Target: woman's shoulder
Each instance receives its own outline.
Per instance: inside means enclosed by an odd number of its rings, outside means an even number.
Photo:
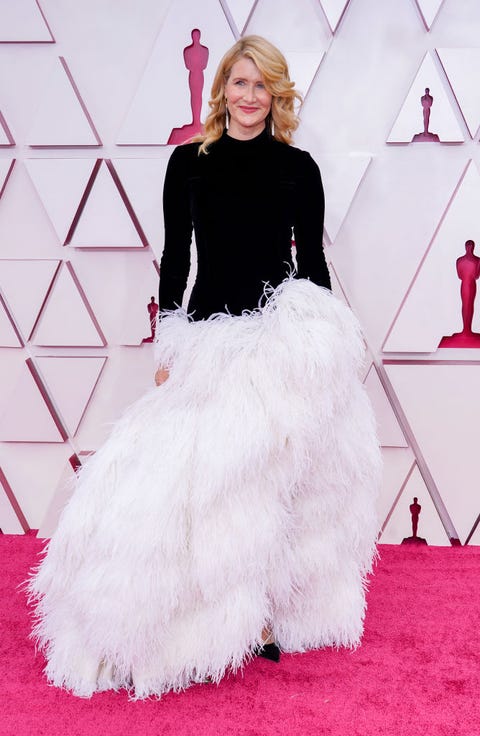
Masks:
[[[201,143],[195,142],[189,142],[175,146],[169,157],[167,171],[168,175],[181,177],[190,175],[190,173],[195,167],[198,160],[198,149]]]
[[[307,173],[313,170],[318,170],[318,166],[314,159],[309,152],[302,149],[291,144],[289,144],[273,139],[275,150],[278,151],[278,155],[283,158],[286,162],[300,171],[304,171]]]
[[[192,142],[186,142],[176,146],[173,150],[170,157],[172,159],[180,161],[186,160],[190,160],[196,156],[198,156],[198,150],[201,143],[197,141]]]

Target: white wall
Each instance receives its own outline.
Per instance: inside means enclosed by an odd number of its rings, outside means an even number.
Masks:
[[[385,461],[384,482],[379,507],[382,542],[398,543],[411,532],[408,506],[416,494],[422,506],[419,534],[431,544],[449,544],[449,536],[467,540],[479,513],[476,428],[479,409],[480,350],[437,348],[440,338],[461,329],[459,286],[454,264],[468,238],[480,242],[479,124],[480,7],[475,0],[288,0],[82,0],[0,0],[0,227],[0,529],[15,533],[38,527],[46,534],[53,529],[65,477],[73,472],[68,458],[96,449],[123,408],[152,383],[152,346],[139,344],[150,333],[146,304],[156,292],[162,244],[161,186],[171,147],[166,144],[170,130],[191,120],[187,76],[182,54],[197,26],[210,53],[204,80],[207,89],[220,56],[241,32],[261,33],[279,45],[289,60],[293,76],[306,96],[296,143],[314,154],[322,169],[327,197],[326,247],[336,291],[352,306],[363,324],[369,351],[364,377],[377,414]],[[438,143],[410,143],[423,126],[419,97],[428,85],[434,98],[429,129],[441,137]],[[480,543],[480,526],[469,542]],[[473,327],[480,331],[480,306]],[[79,210],[85,190],[90,193]]]

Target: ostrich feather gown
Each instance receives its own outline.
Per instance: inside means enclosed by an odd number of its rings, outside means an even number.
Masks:
[[[99,690],[127,688],[139,699],[181,689],[207,676],[217,683],[227,671],[241,667],[259,646],[262,627],[269,626],[283,651],[296,652],[328,646],[356,646],[360,641],[365,610],[365,581],[375,553],[375,500],[381,467],[372,411],[359,377],[365,348],[356,318],[332,293],[304,279],[289,279],[274,291],[263,309],[239,316],[219,315],[194,323],[180,310],[163,317],[157,332],[158,362],[170,366],[170,376],[162,386],[150,390],[126,411],[105,443],[80,471],[76,489],[41,562],[28,584],[37,619],[33,633],[45,655],[47,678],[85,698]]]

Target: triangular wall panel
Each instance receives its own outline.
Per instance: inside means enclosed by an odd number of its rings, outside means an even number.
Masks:
[[[12,171],[3,195],[0,201],[0,259],[59,259],[58,239],[48,218],[29,175],[22,161],[18,158]]]
[[[259,0],[221,0],[223,6],[228,8],[239,34],[243,34],[243,31],[251,13],[258,1]]]
[[[379,533],[385,527],[387,522],[408,479],[413,471],[415,463],[415,459],[412,452],[409,448],[382,448],[382,479],[379,493],[376,504]]]
[[[37,345],[48,346],[80,346],[85,347],[104,346],[106,342],[100,327],[73,269],[70,263],[66,262],[62,266],[56,278],[32,336],[32,342]]]
[[[22,366],[15,385],[6,400],[0,408],[0,441],[9,442],[63,442],[66,436],[59,426],[47,403],[47,398],[41,385],[35,378],[35,371],[30,370],[28,361]]]
[[[158,302],[158,273],[153,262],[151,252],[127,252],[120,252],[113,260],[110,253],[95,252],[95,268],[92,268],[92,255],[87,252],[77,253],[75,268],[79,278],[89,297],[89,301],[100,323],[109,344],[126,345],[138,345],[151,334],[147,305],[153,295]]]
[[[476,523],[476,525],[474,530],[472,526],[473,533],[471,532],[469,533],[468,538],[468,545],[480,545],[480,523]],[[467,541],[465,541],[465,544],[467,544]],[[479,520],[477,518],[476,522]]]
[[[147,240],[159,261],[163,250],[164,238],[163,210],[162,201],[163,184],[168,160],[167,158],[155,159],[123,158],[113,160],[112,163],[120,178],[133,209],[137,216]]]
[[[25,164],[29,174],[48,215],[62,244],[65,242],[95,166],[95,161],[91,159],[64,159],[60,158],[50,159],[37,158],[25,160]]]
[[[461,331],[462,327],[460,284],[456,269],[457,258],[465,254],[465,241],[474,238],[478,230],[478,214],[480,207],[480,176],[474,164],[470,164],[460,183],[458,190],[417,273],[391,329],[384,345],[384,352],[436,352],[442,337]],[[480,311],[478,307],[474,317],[473,330],[480,333]]]
[[[8,312],[0,294],[0,347],[22,347],[22,343],[17,332],[11,317]]]
[[[0,199],[3,194],[9,178],[12,171],[15,163],[15,159],[0,159]]]
[[[0,483],[0,529],[3,534],[24,534],[25,532],[11,504]]]
[[[184,49],[192,43],[191,33],[194,28],[201,31],[200,43],[208,48],[209,54],[208,63],[205,70],[202,100],[202,121],[208,113],[208,98],[216,68],[226,49],[233,45],[235,39],[221,6],[218,0],[205,0],[201,3],[192,3],[187,0],[173,0],[163,23],[152,52],[119,134],[117,142],[121,145],[166,145],[173,129],[192,123],[191,97],[189,86],[189,72],[186,68],[183,55]],[[163,100],[168,100],[168,104],[158,104],[159,89]]]
[[[154,346],[150,344],[145,344],[135,349],[125,349],[109,350],[109,356],[102,374],[100,387],[102,400],[93,400],[90,404],[84,418],[80,424],[75,440],[75,447],[83,449],[95,450],[102,446],[111,432],[111,427],[124,413],[126,408],[142,397],[145,393],[154,387],[155,360],[154,353]]]
[[[86,410],[107,359],[105,356],[88,356],[77,357],[55,356],[38,356],[35,361],[47,390],[69,433],[73,437],[76,433],[81,420]]]
[[[336,31],[341,19],[346,11],[349,4],[350,0],[320,0],[322,6],[328,21],[328,22],[333,34]]]
[[[338,275],[333,264],[327,257],[327,262],[329,270],[331,282],[332,290],[333,294],[343,302],[346,306],[350,307],[350,305],[342,284],[338,277]],[[329,254],[328,249],[325,253]]]
[[[333,243],[347,215],[354,198],[365,176],[371,160],[371,156],[359,155],[352,156],[326,155],[322,152],[311,151],[320,167],[325,193],[325,229],[331,243]]]
[[[427,29],[430,29],[444,1],[445,0],[415,0],[421,16],[424,22]]]
[[[11,487],[1,467],[0,470],[0,529],[3,534],[24,534],[28,529],[28,524],[19,505]]]
[[[426,539],[428,545],[450,546],[450,542],[423,480],[416,465],[407,482],[401,495],[396,504],[380,538],[380,542],[386,544],[400,544],[404,538],[412,537],[412,528],[410,506],[413,502],[413,498],[417,497],[421,508],[418,525],[417,536]]]
[[[58,485],[59,479],[68,458],[72,453],[70,443],[40,443],[5,443],[0,446],[0,463],[11,486],[15,493],[15,497],[31,529],[39,529],[48,507]]]
[[[468,535],[478,515],[478,436],[472,428],[477,426],[480,413],[480,395],[478,389],[480,378],[480,366],[473,364],[427,364],[420,362],[411,364],[399,363],[386,364],[385,369],[404,412],[443,502],[452,521],[459,539],[463,542]]]
[[[36,0],[4,0],[0,5],[0,43],[54,43],[54,39],[39,4]]]
[[[8,398],[18,380],[20,374],[24,367],[26,355],[24,350],[2,350],[0,364],[0,412],[2,406]],[[1,451],[1,444],[0,447],[0,465],[2,464]]]
[[[36,147],[88,147],[101,145],[101,141],[64,58],[60,56],[54,63],[40,103],[27,139],[28,146]]]
[[[23,336],[24,340],[28,341],[50,287],[59,267],[59,261],[53,260],[23,260],[0,260],[0,289],[6,301],[15,323]]]
[[[15,145],[15,142],[5,119],[0,111],[0,147],[10,147]]]
[[[288,60],[291,77],[294,80],[296,88],[302,95],[305,98],[308,94],[312,83],[325,55],[324,51],[318,52],[314,51],[310,52],[291,50],[288,53]]]
[[[372,364],[364,383],[366,390],[372,404],[377,422],[379,442],[382,447],[407,447],[408,444],[396,417],[389,400],[382,385],[375,366]]]
[[[255,7],[247,26],[246,33],[264,36],[279,47],[285,55],[289,66],[290,76],[299,92],[306,96],[331,40],[331,32],[320,7],[307,0],[296,0],[295,4],[288,0],[261,0]]]
[[[480,97],[477,86],[480,73],[480,48],[439,48],[437,52],[472,138],[476,136],[480,123]]]
[[[429,88],[430,94],[433,98],[428,129],[430,133],[436,134],[441,142],[459,143],[464,141],[464,135],[460,128],[445,91],[444,84],[430,54],[428,52],[424,58],[413,81],[387,140],[388,143],[410,143],[415,135],[421,134],[424,128],[421,98],[425,93],[425,89]],[[435,143],[428,143],[428,145],[435,145]]]
[[[445,157],[432,156],[432,148],[425,144],[402,152],[398,149],[387,149],[386,157],[372,162],[358,190],[333,246],[328,252],[350,302],[362,325],[369,343],[376,350],[382,346],[397,312],[400,308],[417,269],[451,200],[465,167],[464,157],[450,155]],[[461,153],[458,149],[449,148],[450,153]]]
[[[141,248],[147,245],[146,239],[136,216],[124,191],[110,162],[103,161],[97,172],[85,202],[72,231],[67,240],[69,246],[84,248]]]

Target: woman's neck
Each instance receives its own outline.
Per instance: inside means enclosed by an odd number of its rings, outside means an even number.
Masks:
[[[237,140],[245,140],[245,141],[253,139],[257,137],[264,131],[266,126],[264,121],[262,121],[262,124],[258,125],[251,128],[242,128],[239,126],[234,124],[229,126],[227,130],[227,134],[228,136]]]

